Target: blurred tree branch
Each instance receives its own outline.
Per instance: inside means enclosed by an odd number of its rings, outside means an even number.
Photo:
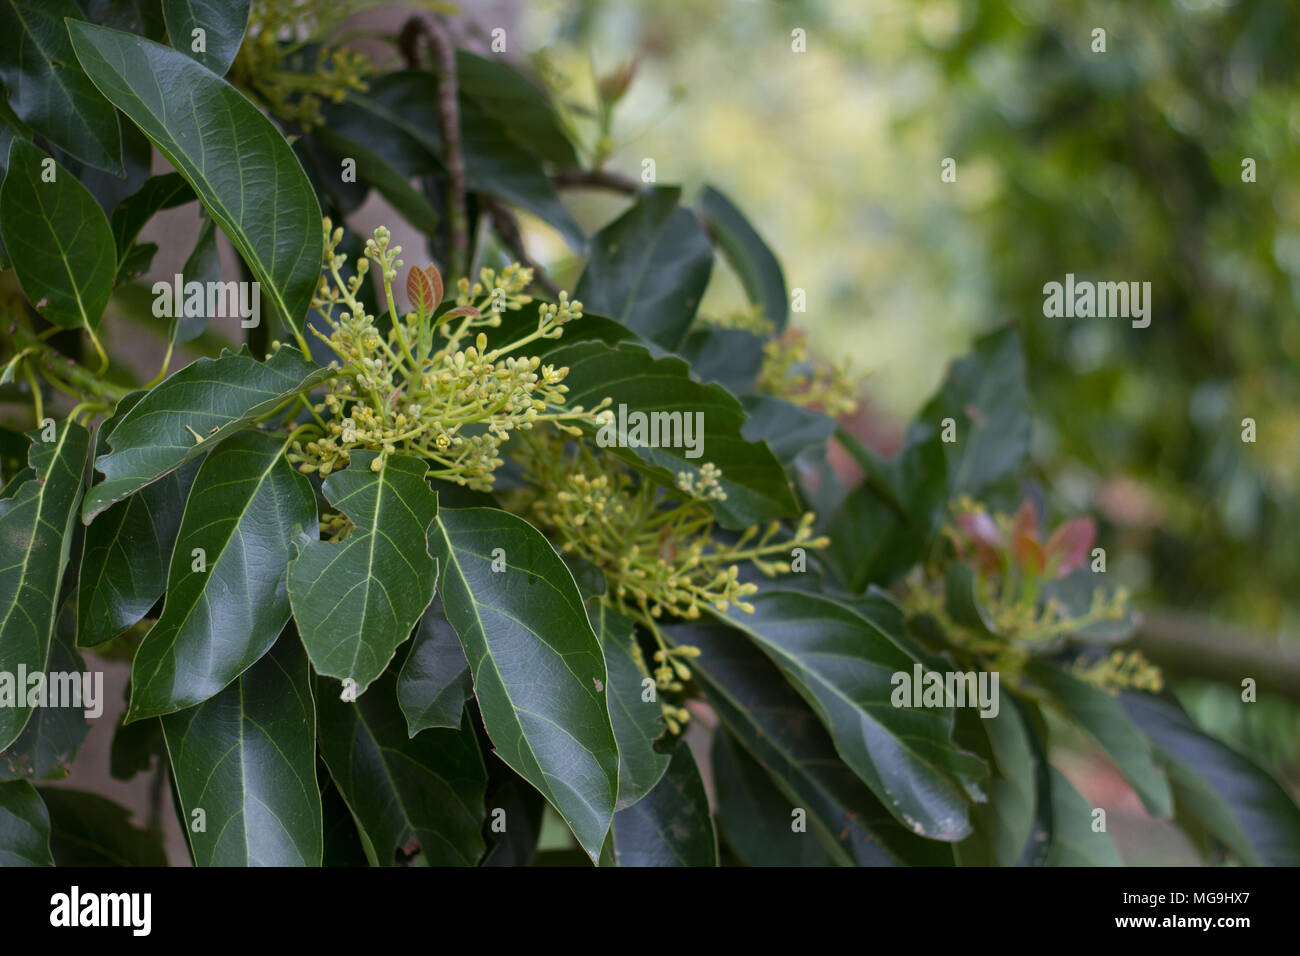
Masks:
[[[1134,643],[1149,659],[1173,675],[1199,677],[1240,687],[1242,679],[1253,678],[1259,690],[1277,693],[1300,702],[1300,650],[1280,644],[1262,635],[1222,624],[1199,614],[1168,609],[1144,611],[1144,622]]]

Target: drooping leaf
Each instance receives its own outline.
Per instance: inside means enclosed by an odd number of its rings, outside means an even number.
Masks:
[[[398,701],[407,720],[409,735],[413,737],[422,730],[435,727],[459,728],[465,703],[473,694],[472,678],[464,650],[454,629],[447,620],[440,600],[436,597],[421,619],[408,655],[403,663],[397,682]]]
[[[87,528],[79,572],[77,646],[90,648],[112,639],[144,618],[166,589],[169,562],[191,486],[198,471],[199,461],[191,461],[103,512]]]
[[[240,48],[248,24],[251,0],[164,0],[163,8],[167,29],[176,48],[187,53],[218,76],[225,75]],[[200,45],[205,49],[194,49]]]
[[[300,328],[318,282],[322,256],[321,213],[310,182],[288,144],[270,120],[234,88],[186,54],[131,34],[73,21],[68,27],[77,57],[96,86],[144,132],[189,183],[253,272],[276,316],[292,327]]]
[[[236,354],[225,351],[216,359],[202,358],[176,372],[152,389],[119,421],[107,438],[111,451],[96,458],[95,467],[107,477],[88,491],[81,515],[86,524],[110,506],[212,448],[223,439],[281,405],[292,396],[329,378],[330,371],[306,360],[298,350],[285,345],[264,362],[255,361],[245,348]]]
[[[1031,834],[1036,802],[1035,759],[1026,728],[1014,701],[1006,693],[996,715],[973,720],[986,735],[988,749],[982,752],[994,770],[989,783],[989,801],[972,807],[974,830],[971,836],[954,848],[958,865],[982,865],[1015,866],[1021,858]]]
[[[590,255],[573,296],[597,313],[617,319],[644,337],[672,351],[684,340],[710,278],[714,250],[693,211],[678,205],[680,187],[654,187],[641,192],[630,209],[592,237]]]
[[[0,782],[0,867],[50,866],[54,863],[50,848],[50,825],[49,814],[36,789],[26,780]]]
[[[618,799],[615,810],[620,811],[635,804],[653,789],[668,769],[671,754],[656,750],[656,742],[666,731],[657,697],[647,694],[646,681],[653,682],[636,664],[631,653],[635,638],[633,621],[608,608],[603,602],[594,601],[589,604],[592,624],[601,641],[609,677],[607,688],[611,721],[619,752]]]
[[[649,793],[634,805],[615,814],[613,823],[614,857],[618,866],[718,866],[717,838],[703,781],[689,747],[681,742],[674,750],[666,773]]]
[[[824,445],[835,430],[835,421],[823,414],[768,395],[747,395],[740,399],[749,417],[742,429],[742,435],[752,442],[765,441],[785,467],[792,467],[797,457],[807,449]]]
[[[437,512],[437,499],[424,477],[426,466],[422,460],[404,455],[390,455],[379,472],[370,468],[378,452],[353,451],[349,468],[329,475],[322,488],[326,499],[352,522],[352,530],[342,542],[315,541],[303,545],[289,566],[289,599],[304,644],[317,674],[353,681],[358,696],[381,674],[432,602],[438,572],[426,536]]]
[[[739,397],[753,390],[763,363],[763,339],[746,330],[696,325],[688,334],[676,351],[691,367],[692,378],[704,383],[715,382]]]
[[[331,126],[323,125],[313,131],[313,137],[338,156],[355,160],[358,179],[379,191],[410,225],[422,234],[431,235],[437,232],[439,216],[427,197],[409,183],[410,174],[391,164],[387,156],[371,147],[367,140],[350,137]]]
[[[443,509],[430,540],[440,563],[444,608],[467,651],[483,721],[499,757],[540,791],[565,820],[592,861],[598,860],[618,798],[618,751],[605,697],[608,675],[598,639],[593,632],[572,576],[547,540],[522,518],[492,508]],[[505,551],[506,571],[494,572],[492,554],[497,547]]]
[[[1157,759],[1170,778],[1180,813],[1188,815],[1208,830],[1246,865],[1300,866],[1300,809],[1283,787],[1270,775],[1252,761],[1199,729],[1175,701],[1137,693],[1124,693],[1120,700],[1129,718],[1154,744]]]
[[[718,822],[724,841],[742,861],[751,866],[832,866],[832,859],[812,832],[795,830],[794,807],[775,785],[765,769],[746,751],[723,726],[714,732],[711,753],[714,784],[717,792]]]
[[[317,681],[321,752],[335,782],[357,822],[373,865],[391,866],[419,851],[424,865],[474,865],[485,850],[481,831],[487,775],[467,713],[457,729],[433,728],[409,738],[405,719],[396,701],[395,677],[390,671],[378,679],[370,692],[351,702],[340,701],[336,684]]]
[[[116,780],[129,780],[152,768],[155,756],[165,760],[165,746],[160,718],[152,718],[128,724],[118,724],[115,728],[110,750],[110,775]]]
[[[166,24],[160,0],[78,0],[85,19],[89,22],[145,36],[151,39],[160,41],[166,37]]]
[[[64,788],[42,787],[38,791],[48,811],[51,830],[50,844],[55,865],[66,867],[167,866],[166,855],[159,836],[132,825],[130,810],[98,794]]]
[[[1099,832],[1093,829],[1093,809],[1062,773],[1050,766],[1051,794],[1051,842],[1045,862],[1046,866],[1120,866],[1123,862],[1109,834],[1103,830]]]
[[[538,791],[498,760],[489,767],[489,787],[486,803],[489,824],[487,837],[488,849],[480,865],[493,867],[526,866],[532,862],[537,852],[546,802]],[[504,829],[490,825],[497,820],[504,820]]]
[[[969,800],[964,783],[982,778],[985,769],[976,756],[957,749],[952,740],[954,716],[952,707],[895,707],[891,699],[895,693],[894,674],[904,674],[911,683],[915,670],[930,671],[919,655],[907,653],[897,636],[887,635],[866,619],[831,600],[809,592],[767,590],[751,597],[754,613],[730,612],[726,620],[754,640],[774,661],[827,727],[841,756],[903,825],[931,839],[957,841],[970,833]]]
[[[944,866],[953,862],[949,844],[920,837],[899,824],[839,756],[831,739],[815,715],[767,656],[732,627],[715,620],[696,624],[672,626],[664,630],[674,642],[700,647],[702,655],[691,663],[692,672],[723,724],[764,768],[789,802],[785,825],[792,823],[791,810],[804,810],[809,830],[839,865],[889,865],[899,862]]]
[[[501,123],[512,141],[535,154],[544,161],[570,167],[578,164],[574,149],[548,96],[500,57],[483,57],[462,48],[456,51],[457,84],[461,98],[471,98],[478,107]]]
[[[181,269],[187,281],[203,283],[205,288],[209,288],[208,283],[219,282],[222,277],[220,254],[217,242],[217,231],[213,220],[208,216],[203,222],[194,248]],[[199,336],[216,316],[209,314],[207,307],[208,300],[205,296],[204,309],[197,314],[190,314],[190,309],[182,309],[181,314],[173,316],[169,338],[177,345],[191,341]]]
[[[13,675],[14,683],[21,667],[29,674],[45,670],[56,621],[59,589],[68,560],[76,511],[80,499],[89,452],[89,433],[70,419],[60,426],[53,442],[43,442],[36,431],[27,457],[36,477],[20,485],[0,515],[0,674]],[[13,687],[16,700],[0,700],[0,752],[19,736],[31,715],[24,688]],[[0,678],[0,695],[5,692]]]
[[[197,866],[320,866],[323,850],[321,799],[316,780],[316,715],[307,660],[293,629],[288,627],[270,651],[219,694],[197,706],[162,717],[162,725],[193,857]],[[204,827],[195,828],[195,811],[201,811]]]
[[[144,638],[133,659],[129,721],[170,713],[198,704],[217,694],[273,647],[290,616],[290,605],[285,585],[295,534],[317,534],[317,506],[309,482],[283,459],[283,438],[250,430],[227,438],[207,456],[193,483],[172,554],[162,615]]]
[[[76,618],[73,601],[64,604],[57,623],[46,671],[46,693],[53,695],[57,690],[61,697],[36,708],[23,731],[11,746],[0,753],[0,780],[22,779],[33,780],[61,779],[69,774],[73,761],[87,734],[87,716],[100,716],[92,711],[97,708],[101,714],[105,701],[87,696],[102,692],[102,675],[97,689],[82,657],[75,651]],[[85,676],[92,679],[88,687]]]
[[[0,231],[26,297],[46,319],[62,327],[96,329],[111,294],[116,266],[113,239],[107,219],[95,199],[68,171],[60,169],[42,150],[24,140],[15,138],[10,146],[8,168],[0,194]],[[52,182],[43,181],[47,159],[55,177]]]
[[[744,528],[753,523],[793,515],[798,508],[783,467],[767,446],[745,440],[741,432],[746,414],[737,400],[717,385],[701,385],[690,378],[688,366],[676,357],[653,358],[645,348],[627,344],[612,347],[600,342],[584,342],[554,350],[547,357],[548,362],[568,368],[566,406],[591,408],[608,396],[616,419],[601,436],[601,429],[584,423],[583,429],[609,450],[668,488],[676,487],[675,475],[683,471],[694,472],[707,461],[721,469],[720,484],[727,498],[712,503],[720,524],[729,528]],[[636,422],[633,412],[659,423],[659,432],[670,431],[669,447],[634,447]],[[690,427],[690,444],[684,442],[687,423]]]
[[[1046,661],[1036,661],[1027,669],[1029,676],[1047,691],[1051,699],[1070,720],[1089,734],[1102,748],[1137,792],[1148,812],[1154,816],[1168,818],[1173,812],[1172,797],[1167,779],[1155,761],[1152,745],[1135,727],[1117,698]]]
[[[779,261],[740,210],[726,195],[712,186],[706,185],[701,192],[698,201],[699,209],[709,228],[715,242],[719,245],[732,268],[739,277],[750,302],[761,306],[765,317],[772,322],[776,333],[783,331],[788,318],[789,302],[784,278]]]
[[[10,107],[23,121],[56,145],[85,162],[119,176],[122,172],[121,139],[117,114],[78,66],[68,35],[65,18],[81,19],[81,13],[74,0],[4,0],[0,5],[0,77],[8,91]]]

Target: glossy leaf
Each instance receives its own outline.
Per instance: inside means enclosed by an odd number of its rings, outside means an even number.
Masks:
[[[62,149],[95,167],[121,176],[121,137],[117,114],[79,67],[70,42],[64,18],[80,19],[82,14],[74,0],[3,0],[0,4],[0,77],[8,91],[10,106],[24,122]]]
[[[50,702],[36,708],[23,731],[10,747],[0,753],[0,779],[53,780],[68,776],[77,753],[88,733],[87,718],[97,707],[101,712],[106,702],[102,698],[102,673],[98,690],[93,683],[88,688],[82,675],[90,674],[74,643],[76,624],[75,606],[70,599],[64,605],[58,619],[47,666],[47,693],[52,692],[57,681],[61,693],[74,694],[72,701]],[[79,690],[72,689],[67,675],[72,675]],[[101,693],[97,699],[87,696],[88,689],[90,694]],[[68,706],[79,701],[81,706]]]
[[[974,755],[959,750],[952,741],[954,715],[952,707],[894,706],[894,674],[906,674],[910,682],[921,658],[904,650],[897,636],[889,636],[850,609],[808,592],[766,590],[750,598],[754,614],[733,610],[726,619],[753,639],[775,662],[828,728],[841,756],[902,824],[931,839],[954,841],[970,834],[969,799],[962,783],[983,777],[984,767]]]
[[[464,650],[454,629],[447,620],[440,600],[436,597],[421,619],[409,652],[400,671],[397,684],[398,701],[407,720],[409,735],[413,737],[422,730],[437,727],[457,729],[460,725],[465,703],[473,694],[472,678]]]
[[[101,513],[87,528],[79,570],[77,646],[92,647],[112,639],[144,618],[166,589],[169,562],[188,496],[200,463],[193,460]]]
[[[214,447],[223,439],[283,404],[288,398],[327,379],[331,372],[304,359],[300,351],[285,345],[264,362],[256,362],[245,348],[236,354],[225,351],[216,359],[202,358],[175,373],[151,390],[120,420],[107,437],[111,451],[96,458],[95,467],[107,477],[88,491],[81,516],[86,523],[115,503]]]
[[[593,311],[617,319],[642,336],[672,351],[682,343],[698,308],[712,270],[713,248],[694,213],[678,204],[680,187],[653,187],[640,193],[630,209],[592,237],[590,255],[573,296]]]
[[[427,198],[409,183],[410,174],[391,164],[387,156],[368,145],[368,140],[348,137],[329,125],[313,130],[313,137],[339,157],[355,159],[358,179],[378,190],[412,227],[422,234],[431,235],[437,231],[439,215]]]
[[[390,455],[380,471],[370,470],[379,453],[354,450],[348,469],[331,474],[322,485],[325,497],[352,522],[352,530],[342,542],[315,541],[303,545],[289,566],[289,597],[301,637],[317,674],[355,682],[355,694],[360,695],[386,669],[398,646],[408,638],[433,598],[438,573],[426,536],[437,512],[437,498],[424,479],[425,462],[406,455]]]
[[[1060,771],[1049,767],[1051,786],[1051,843],[1045,862],[1047,866],[1119,866],[1123,863],[1109,833],[1093,831],[1093,808]]]
[[[227,72],[241,45],[248,24],[251,0],[163,0],[163,10],[168,31],[176,48],[190,54],[197,61],[219,76]],[[194,50],[200,36],[204,50]],[[202,34],[195,36],[195,30],[203,30]]]
[[[48,811],[51,828],[50,843],[55,864],[62,867],[166,866],[167,859],[159,837],[131,823],[131,811],[97,794],[63,788],[43,787],[39,791]]]
[[[174,172],[149,178],[139,190],[116,207],[109,220],[117,252],[118,264],[115,276],[115,284],[128,280],[126,264],[128,256],[135,244],[140,232],[152,217],[160,211],[175,208],[195,199],[194,191],[182,176]],[[186,274],[187,281],[194,278]]]
[[[396,701],[394,674],[388,673],[376,681],[372,691],[351,702],[340,701],[335,684],[318,681],[321,752],[331,775],[358,824],[372,865],[390,866],[419,852],[424,865],[474,865],[485,850],[481,831],[487,775],[467,714],[457,729],[430,729],[408,738],[406,721]]]
[[[674,750],[666,773],[649,793],[634,805],[615,814],[613,828],[615,862],[620,866],[718,866],[717,840],[704,783],[689,747],[680,742]]]
[[[0,867],[51,866],[53,862],[50,847],[50,824],[48,812],[36,789],[25,780],[0,782]]]
[[[316,781],[316,729],[310,670],[296,634],[289,627],[269,652],[218,695],[197,706],[162,718],[162,725],[193,858],[197,866],[320,866],[323,849],[321,798]],[[194,826],[196,809],[202,811],[204,826],[200,831]]]
[[[974,833],[955,848],[958,865],[985,865],[1014,866],[1020,861],[1030,836],[1036,808],[1035,757],[1024,721],[1010,694],[1004,694],[997,716],[972,720],[987,737],[987,748],[982,752],[995,772],[989,782],[989,801],[972,807]]]
[[[667,487],[676,487],[675,475],[683,471],[696,471],[704,462],[711,462],[721,470],[719,481],[727,497],[712,504],[722,526],[739,529],[760,521],[792,515],[798,510],[785,471],[767,446],[745,440],[741,432],[746,416],[739,402],[721,387],[693,382],[687,365],[676,357],[653,358],[643,347],[627,344],[612,347],[599,342],[585,342],[557,349],[548,355],[549,363],[568,367],[566,407],[593,407],[608,396],[617,415],[620,405],[626,405],[628,426],[625,430],[617,420],[602,439],[596,426],[581,426],[599,442],[614,441],[609,450]],[[683,426],[690,415],[693,447],[630,447],[635,425],[632,412],[676,414]],[[695,428],[702,421],[702,431]]]
[[[722,622],[706,621],[698,624],[671,626],[665,630],[674,642],[698,646],[703,654],[691,664],[692,673],[725,726],[770,775],[793,809],[804,809],[810,836],[814,834],[838,865],[889,865],[900,862],[933,865],[952,864],[950,845],[920,837],[897,822],[837,754],[833,742],[809,706],[783,678],[776,666],[738,631]],[[787,827],[792,819],[787,811]]]
[[[191,186],[261,283],[261,291],[281,320],[300,329],[318,281],[322,256],[321,213],[310,183],[288,144],[270,120],[230,85],[184,53],[124,32],[73,22],[68,27],[78,59],[93,81],[151,140]]]
[[[774,331],[778,333],[784,330],[789,315],[789,301],[782,269],[774,254],[737,206],[725,195],[714,187],[706,185],[701,192],[698,201],[699,209],[715,241],[722,250],[728,262],[740,279],[750,303],[762,306],[763,315],[773,324]]]
[[[599,857],[617,801],[618,751],[606,703],[607,670],[599,642],[592,629],[572,576],[547,540],[522,518],[492,508],[441,509],[431,543],[440,561],[443,602],[448,617],[466,647],[483,721],[498,757],[538,789],[561,815],[593,862]],[[497,548],[505,550],[506,571],[492,570],[492,551]]]
[[[589,605],[592,624],[601,641],[609,677],[607,688],[611,721],[619,752],[618,799],[615,810],[621,811],[637,803],[656,786],[668,769],[672,754],[656,750],[656,742],[667,733],[657,695],[647,700],[646,681],[654,682],[635,663],[630,652],[635,638],[633,621],[608,608],[602,601],[592,601]]]
[[[266,653],[276,641],[291,615],[285,579],[295,534],[317,534],[317,505],[308,481],[284,460],[282,437],[251,431],[228,438],[211,452],[198,471],[182,517],[170,565],[163,613],[139,646],[133,661],[129,721],[171,713],[212,698]]]
[[[1154,816],[1167,818],[1173,814],[1172,797],[1167,779],[1155,761],[1151,744],[1134,726],[1117,698],[1046,661],[1033,663],[1026,673],[1044,689],[1063,714],[1089,734],[1102,748],[1137,792],[1148,812]]]
[[[712,777],[717,794],[719,829],[728,846],[745,863],[752,866],[829,866],[834,862],[813,833],[796,831],[793,827],[795,808],[776,786],[767,772],[735,739],[723,726],[714,732],[711,750]]]
[[[511,140],[547,162],[570,167],[579,164],[574,149],[548,96],[500,57],[484,57],[459,48],[456,52],[457,85],[461,98],[470,98],[484,111],[502,124]]]
[[[209,217],[204,219],[194,248],[181,269],[186,282],[195,281],[203,284],[222,281],[222,270],[217,238],[217,231],[213,220]],[[201,335],[215,316],[208,314],[206,307],[197,315],[190,315],[188,309],[182,310],[182,314],[173,317],[169,337],[176,345],[191,341]]]
[[[1252,761],[1201,730],[1175,701],[1136,693],[1124,693],[1120,699],[1127,715],[1154,744],[1157,760],[1164,767],[1172,783],[1180,815],[1187,815],[1207,829],[1245,865],[1300,866],[1300,809],[1284,787]]]
[[[53,442],[43,442],[36,431],[27,457],[36,478],[21,484],[0,514],[0,673],[17,676],[20,666],[29,674],[45,670],[56,621],[59,589],[68,560],[76,511],[82,490],[89,452],[89,433],[75,422],[64,421]],[[31,715],[25,694],[0,706],[0,751],[6,749],[20,734]]]
[[[112,291],[116,266],[113,239],[107,218],[92,195],[66,170],[58,168],[42,150],[22,139],[14,139],[10,147],[8,168],[0,194],[0,231],[26,297],[46,319],[62,327],[96,329]],[[54,182],[43,182],[44,160],[49,160],[55,176]]]

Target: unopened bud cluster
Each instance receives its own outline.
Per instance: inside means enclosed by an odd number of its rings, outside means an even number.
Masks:
[[[354,448],[380,451],[370,467],[379,470],[388,456],[399,451],[423,457],[429,464],[428,477],[448,480],[480,490],[491,489],[494,470],[504,462],[498,452],[514,431],[527,431],[540,421],[577,432],[576,420],[591,421],[602,406],[587,412],[580,406],[564,410],[567,368],[545,364],[536,356],[509,354],[536,340],[560,337],[564,324],[582,318],[581,305],[561,293],[559,303],[541,306],[537,329],[501,347],[490,348],[483,329],[499,327],[501,311],[516,310],[533,301],[522,293],[532,280],[531,270],[512,265],[499,273],[485,268],[475,284],[461,279],[457,306],[437,316],[438,301],[426,302],[422,293],[414,311],[399,317],[392,286],[403,263],[386,227],[377,228],[352,276],[343,278],[347,257],[336,252],[343,232],[325,219],[325,271],[313,303],[331,329],[327,336],[312,328],[337,356],[335,375],[323,400],[312,408],[318,419],[314,437],[291,445],[290,458],[303,471],[327,474],[346,465]],[[358,296],[373,263],[380,271],[389,314],[395,317],[387,334],[382,334]],[[441,298],[442,281],[435,268],[428,266],[407,289],[434,290],[430,298]]]
[[[1163,676],[1158,667],[1146,660],[1140,651],[1116,649],[1106,656],[1090,662],[1085,660],[1079,660],[1071,670],[1074,675],[1113,695],[1123,690],[1137,690],[1158,693],[1163,689]]]
[[[805,333],[789,329],[781,339],[767,342],[764,346],[764,358],[757,383],[763,391],[802,406],[818,405],[826,415],[834,418],[853,413],[857,406],[857,384],[850,372],[848,359],[835,365],[810,358]]]

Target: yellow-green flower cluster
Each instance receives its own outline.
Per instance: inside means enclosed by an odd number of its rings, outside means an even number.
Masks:
[[[708,325],[718,328],[748,331],[765,338],[773,333],[774,329],[773,323],[765,315],[761,305],[756,304],[745,308],[708,316],[702,316],[701,320]]]
[[[305,472],[319,471],[324,476],[348,463],[351,449],[366,448],[380,451],[371,468],[380,469],[387,456],[400,451],[426,459],[429,477],[450,480],[482,491],[491,489],[494,470],[502,464],[499,448],[516,430],[527,431],[540,421],[575,431],[578,420],[594,421],[600,408],[555,410],[565,402],[567,368],[542,363],[538,356],[511,355],[536,340],[560,337],[563,325],[582,317],[581,304],[561,293],[558,303],[542,305],[535,330],[501,347],[489,348],[484,328],[499,327],[503,311],[516,310],[533,300],[522,292],[531,283],[532,271],[513,265],[499,272],[484,269],[476,283],[460,280],[458,306],[436,316],[438,301],[419,301],[415,310],[402,317],[397,309],[392,286],[403,263],[386,227],[377,228],[352,276],[343,278],[346,257],[336,251],[343,234],[325,219],[325,270],[313,304],[331,328],[328,336],[312,329],[336,353],[338,373],[322,401],[312,408],[318,420],[311,439],[292,443],[290,457]],[[383,335],[358,296],[373,263],[380,269],[392,328]],[[442,281],[435,268],[423,268],[407,288],[433,290],[429,300],[441,299]]]
[[[757,591],[755,583],[740,581],[740,562],[749,561],[769,577],[788,570],[792,547],[823,548],[829,541],[812,537],[813,514],[804,514],[791,536],[780,536],[780,522],[748,528],[733,544],[714,537],[714,517],[708,502],[724,497],[719,484],[720,471],[710,463],[701,467],[699,476],[678,475],[679,497],[638,476],[609,453],[598,455],[582,442],[567,442],[561,433],[531,432],[519,445],[515,456],[525,469],[529,485],[514,494],[510,504],[553,537],[560,550],[583,558],[604,570],[608,587],[606,598],[617,610],[641,622],[656,638],[653,675],[660,690],[678,693],[691,676],[687,662],[700,652],[688,646],[670,647],[656,624],[665,616],[696,620],[709,607],[722,614],[734,606],[751,614],[754,607],[745,599]],[[665,721],[674,732],[689,718],[686,710],[664,702]]]
[[[850,372],[848,359],[836,364],[813,361],[809,356],[805,333],[789,329],[781,339],[764,344],[764,360],[759,374],[758,385],[763,391],[801,406],[818,405],[830,418],[850,414],[857,408],[857,384]]]
[[[384,5],[378,0],[253,0],[245,40],[230,70],[232,81],[254,95],[274,114],[309,129],[322,122],[321,104],[342,101],[349,91],[363,92],[367,89],[366,78],[376,70],[369,58],[340,44],[336,31],[345,20],[362,11]]]
[[[1074,675],[1113,695],[1127,689],[1132,689],[1158,693],[1163,689],[1163,679],[1161,671],[1137,650],[1126,651],[1117,649],[1107,656],[1091,662],[1079,660],[1072,669]]]

